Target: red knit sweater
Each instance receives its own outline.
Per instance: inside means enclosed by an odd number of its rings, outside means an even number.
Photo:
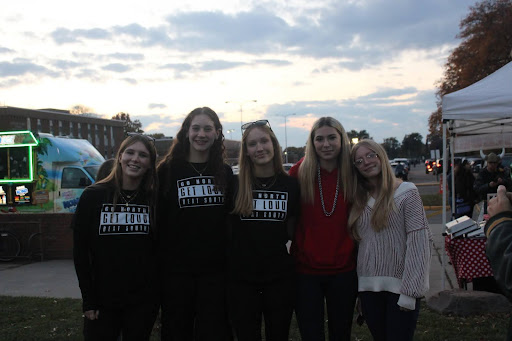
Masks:
[[[355,269],[356,264],[355,245],[348,232],[348,224],[349,204],[344,200],[341,184],[339,191],[336,208],[333,214],[329,217],[325,216],[321,204],[318,183],[316,182],[314,204],[301,202],[301,216],[298,222],[291,251],[295,258],[298,272],[308,274],[334,274],[346,272]],[[322,188],[326,212],[331,211],[336,190],[337,168],[331,172],[321,169]],[[289,170],[289,175],[298,178],[299,165],[303,162],[301,160]]]

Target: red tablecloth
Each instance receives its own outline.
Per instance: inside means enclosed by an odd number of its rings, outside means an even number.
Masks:
[[[485,254],[485,248],[486,238],[466,238],[452,239],[451,236],[445,236],[445,249],[454,268],[458,283],[460,288],[464,287],[464,284],[470,282],[475,278],[486,277],[492,277],[493,275],[492,270]]]

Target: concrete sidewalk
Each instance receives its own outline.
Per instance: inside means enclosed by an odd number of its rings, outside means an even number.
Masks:
[[[0,263],[0,295],[17,296],[31,296],[65,298],[81,298],[81,296],[72,260],[53,260],[50,261],[28,263]],[[426,296],[428,298],[443,290],[451,289],[457,286],[456,278],[452,266],[448,264],[448,255],[445,256],[445,267],[443,270],[442,257],[444,253],[444,238],[442,234],[444,230],[442,224],[431,224],[430,226],[434,237],[434,241],[430,274],[430,289]]]

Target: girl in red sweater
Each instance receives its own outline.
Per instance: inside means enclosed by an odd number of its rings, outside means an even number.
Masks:
[[[333,117],[322,117],[314,123],[306,145],[306,156],[290,169],[290,175],[298,178],[301,189],[301,214],[292,246],[292,252],[296,259],[298,275],[298,292],[296,313],[302,340],[325,340],[324,329],[324,300],[327,305],[329,341],[350,340],[352,322],[357,290],[356,260],[354,243],[349,234],[347,224],[352,192],[352,171],[350,157],[350,144],[343,126]]]

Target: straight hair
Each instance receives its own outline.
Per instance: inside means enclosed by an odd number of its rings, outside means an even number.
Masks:
[[[238,190],[235,197],[235,206],[232,212],[234,214],[246,216],[250,216],[253,211],[253,193],[252,186],[255,182],[254,169],[254,164],[248,155],[247,146],[247,139],[250,132],[254,129],[259,129],[268,134],[273,145],[274,156],[272,160],[275,176],[282,174],[286,175],[283,166],[281,154],[281,149],[278,141],[273,131],[266,125],[254,125],[245,130],[242,137],[242,142],[239,157],[239,183]]]
[[[363,139],[352,148],[351,155],[351,162],[355,161],[355,155],[358,149],[363,146],[371,150],[377,154],[381,164],[380,178],[378,182],[380,187],[378,196],[372,209],[372,214],[370,222],[373,229],[378,232],[384,230],[388,225],[388,219],[391,212],[396,208],[394,200],[394,191],[395,177],[385,150],[381,145],[370,139]],[[353,165],[356,176],[353,177],[354,185],[353,183],[354,193],[353,192],[354,201],[348,218],[349,229],[354,239],[360,240],[357,230],[357,225],[360,217],[370,197],[371,186],[367,179],[361,175],[357,168]]]
[[[320,128],[326,126],[334,128],[340,136],[341,144],[340,154],[337,157],[337,167],[341,180],[341,188],[345,200],[351,203],[353,194],[351,177],[353,171],[350,160],[350,143],[344,128],[339,121],[331,117],[322,117],[314,123],[310,133],[306,144],[305,157],[299,168],[299,182],[301,189],[301,197],[304,202],[314,204],[315,192],[315,188],[317,185],[317,168],[319,164],[318,157],[315,149],[314,140],[316,131]]]
[[[153,141],[145,135],[132,135],[124,139],[117,152],[112,164],[110,173],[106,177],[96,182],[99,184],[105,184],[114,188],[113,201],[114,207],[118,203],[120,196],[120,192],[123,185],[123,173],[120,161],[121,156],[127,148],[136,143],[141,142],[145,146],[149,153],[150,157],[150,167],[144,175],[139,185],[138,190],[142,192],[147,200],[152,214],[151,225],[152,230],[156,233],[156,223],[154,223],[156,216],[156,211],[155,209],[157,200],[158,178],[156,171],[156,164],[157,152]]]

